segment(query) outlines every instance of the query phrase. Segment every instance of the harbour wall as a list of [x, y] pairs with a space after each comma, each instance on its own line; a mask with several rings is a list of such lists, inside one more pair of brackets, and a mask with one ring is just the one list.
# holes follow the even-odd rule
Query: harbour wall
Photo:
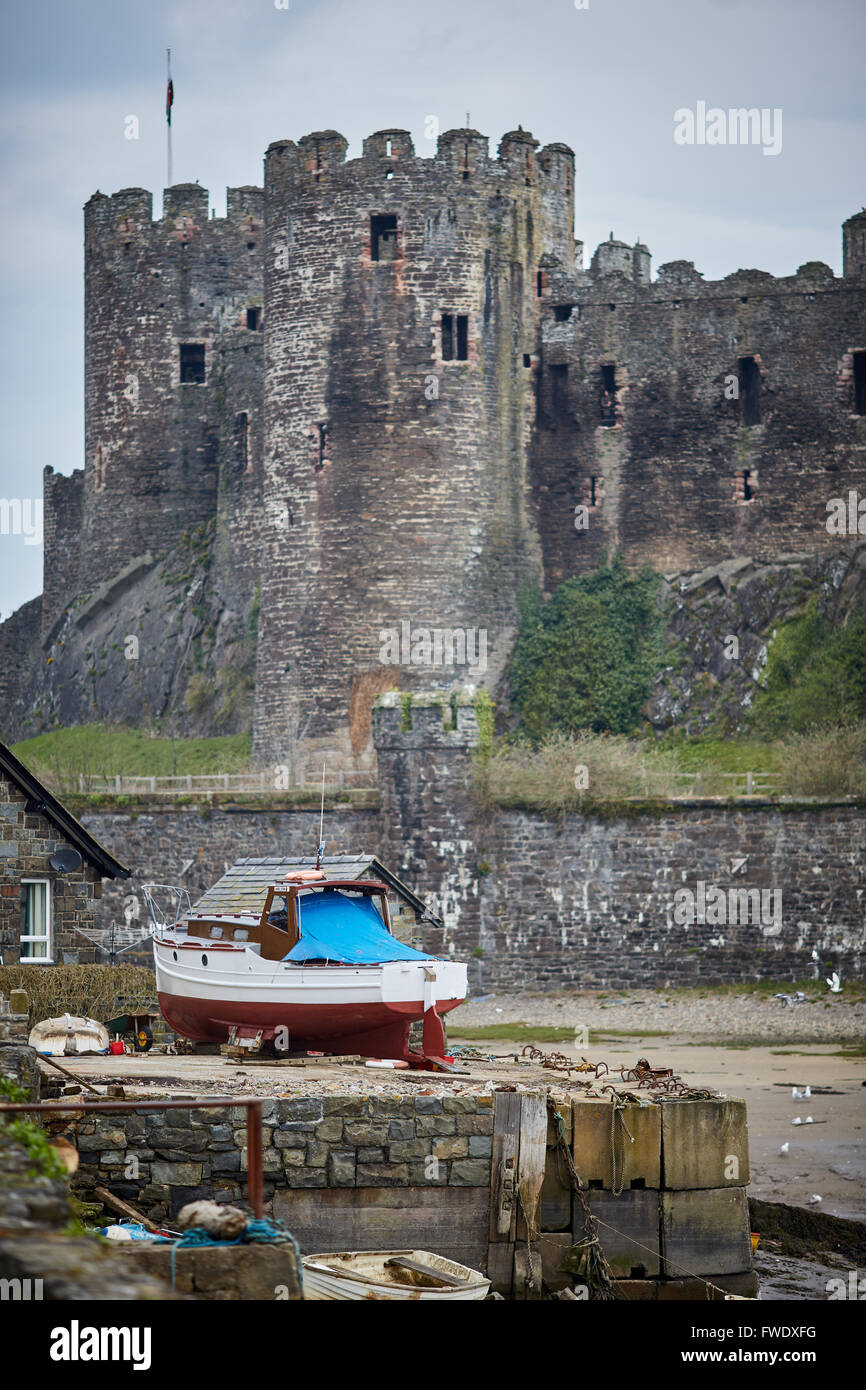
[[[425, 1092], [332, 1093], [275, 1097], [262, 1101], [265, 1210], [290, 1228], [304, 1254], [353, 1249], [430, 1249], [486, 1272], [501, 1293], [523, 1299], [566, 1288], [586, 1289], [589, 1273], [580, 1262], [589, 1211], [602, 1223], [599, 1237], [609, 1270], [627, 1296], [653, 1299], [755, 1294], [746, 1189], [750, 1178], [745, 1102], [722, 1097], [632, 1101], [503, 1085], [452, 1094], [431, 1082]], [[199, 1110], [75, 1117], [66, 1132], [78, 1147], [81, 1163], [74, 1183], [81, 1197], [93, 1198], [101, 1187], [169, 1227], [185, 1203], [201, 1199], [245, 1204], [247, 1162], [245, 1108], [208, 1111]], [[583, 1190], [575, 1192], [561, 1149], [569, 1150]]]
[[[379, 750], [380, 808], [325, 810], [324, 834], [328, 853], [374, 852], [443, 919], [445, 931], [431, 931], [425, 947], [468, 960], [473, 992], [687, 985], [765, 979], [802, 980], [839, 970], [844, 977], [862, 976], [866, 963], [866, 812], [856, 805], [706, 804], [629, 805], [608, 816], [571, 814], [555, 821], [518, 809], [482, 814], [470, 790], [471, 760], [453, 731], [431, 748], [416, 727], [414, 747]], [[98, 910], [102, 924], [146, 915], [140, 889], [146, 880], [184, 884], [195, 898], [241, 856], [312, 852], [318, 833], [318, 816], [310, 809], [162, 807], [81, 814], [89, 830], [134, 871], [132, 881], [106, 884]], [[94, 958], [84, 941], [62, 954], [68, 962]]]

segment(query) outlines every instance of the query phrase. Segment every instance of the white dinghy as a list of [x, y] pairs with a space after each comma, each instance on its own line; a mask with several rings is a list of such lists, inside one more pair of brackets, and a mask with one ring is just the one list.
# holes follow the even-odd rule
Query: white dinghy
[[442, 1256], [424, 1250], [396, 1250], [392, 1251], [344, 1252], [306, 1256], [302, 1261], [305, 1299], [314, 1301], [377, 1300], [413, 1301], [476, 1301], [486, 1298], [491, 1281], [478, 1271]]

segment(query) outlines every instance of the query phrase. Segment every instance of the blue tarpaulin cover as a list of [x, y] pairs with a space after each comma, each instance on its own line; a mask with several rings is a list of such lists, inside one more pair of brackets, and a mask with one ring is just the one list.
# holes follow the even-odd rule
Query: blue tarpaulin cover
[[327, 960], [337, 963], [368, 964], [401, 960], [432, 960], [436, 958], [404, 944], [391, 935], [370, 896], [354, 897], [335, 889], [298, 896], [300, 939], [283, 960], [295, 962]]

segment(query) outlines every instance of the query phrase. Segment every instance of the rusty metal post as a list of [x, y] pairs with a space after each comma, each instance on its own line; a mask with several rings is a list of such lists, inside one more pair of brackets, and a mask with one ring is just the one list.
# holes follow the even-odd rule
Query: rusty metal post
[[262, 1113], [262, 1106], [260, 1101], [247, 1101], [247, 1145], [248, 1167], [248, 1199], [256, 1218], [261, 1220], [264, 1214], [263, 1203]]

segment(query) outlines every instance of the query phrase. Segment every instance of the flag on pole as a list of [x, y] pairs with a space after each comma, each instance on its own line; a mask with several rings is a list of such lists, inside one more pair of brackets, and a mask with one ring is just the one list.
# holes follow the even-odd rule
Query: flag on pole
[[173, 83], [170, 77], [167, 84], [166, 99], [166, 118], [169, 125], [171, 124], [171, 110], [174, 100]]

